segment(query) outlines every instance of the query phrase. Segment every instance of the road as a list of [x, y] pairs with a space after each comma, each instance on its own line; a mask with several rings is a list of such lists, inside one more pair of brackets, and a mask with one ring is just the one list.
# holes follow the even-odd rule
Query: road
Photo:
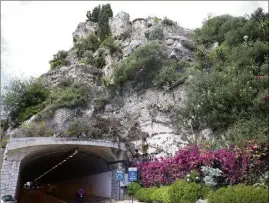
[[[49, 195], [48, 195], [41, 191], [36, 190], [33, 190], [29, 191], [24, 191], [19, 200], [18, 203], [77, 203], [76, 201], [72, 200], [61, 200]], [[82, 203], [104, 203], [105, 198], [95, 197], [89, 197]]]
[[19, 203], [63, 203], [63, 201], [61, 201], [51, 196], [44, 194], [43, 193], [39, 191], [36, 191], [32, 190], [34, 191], [30, 191], [24, 192], [24, 193], [18, 202]]

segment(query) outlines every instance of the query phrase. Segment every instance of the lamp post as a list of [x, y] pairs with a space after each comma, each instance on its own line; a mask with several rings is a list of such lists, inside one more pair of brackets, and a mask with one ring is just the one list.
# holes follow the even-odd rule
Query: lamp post
[[246, 34], [243, 38], [246, 44], [247, 42], [248, 44], [248, 40], [249, 38]]
[[249, 38], [248, 35], [245, 35], [243, 38], [245, 44], [249, 47], [254, 47], [254, 45], [253, 44], [249, 42]]

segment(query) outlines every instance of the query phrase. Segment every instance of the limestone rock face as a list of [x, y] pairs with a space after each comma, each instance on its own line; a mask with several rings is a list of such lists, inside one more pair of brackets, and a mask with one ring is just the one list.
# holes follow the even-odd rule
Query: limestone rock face
[[[129, 94], [124, 95], [122, 104], [119, 106], [113, 103], [106, 106], [106, 113], [113, 112], [113, 107], [115, 114], [115, 118], [121, 119], [124, 124], [123, 126], [127, 127], [126, 123], [137, 123], [139, 130], [140, 135], [130, 139], [135, 149], [140, 149], [141, 143], [141, 136], [142, 134], [146, 135], [149, 146], [148, 153], [158, 156], [163, 156], [174, 155], [178, 150], [178, 148], [183, 146], [187, 143], [186, 140], [183, 140], [181, 134], [175, 128], [174, 124], [171, 119], [169, 109], [172, 106], [176, 104], [180, 107], [185, 97], [185, 93], [184, 88], [180, 87], [172, 92], [166, 93], [164, 91], [160, 91], [149, 89], [142, 93], [138, 93], [136, 92]], [[122, 136], [128, 139], [130, 135], [128, 133], [128, 128], [126, 128]]]
[[79, 82], [91, 85], [93, 84], [95, 80], [94, 78], [99, 74], [101, 74], [101, 70], [97, 69], [90, 65], [79, 65], [75, 64], [77, 65], [66, 66], [59, 69], [51, 70], [48, 72], [40, 76], [42, 77], [47, 85], [48, 86], [53, 87], [58, 85], [64, 80], [70, 80], [71, 83], [78, 82]]
[[77, 39], [83, 38], [90, 34], [91, 33], [96, 34], [97, 32], [97, 27], [98, 27], [97, 23], [93, 22], [88, 21], [90, 22], [85, 22], [79, 23], [79, 26], [78, 24], [77, 28], [73, 34], [72, 34], [74, 39], [79, 40]]
[[132, 28], [130, 21], [130, 15], [124, 12], [120, 12], [114, 17], [109, 20], [110, 29], [112, 34], [112, 35], [117, 37], [125, 33], [126, 32], [130, 32]]
[[[78, 64], [78, 60], [75, 49], [69, 50], [67, 58], [70, 62], [70, 66], [65, 66], [55, 70], [51, 70], [40, 77], [44, 79], [46, 85], [53, 88], [67, 80], [72, 83], [78, 83], [83, 86], [90, 86], [92, 90], [91, 94], [92, 98], [87, 104], [85, 108], [68, 109], [62, 107], [56, 110], [49, 120], [45, 121], [55, 130], [55, 134], [66, 131], [71, 122], [75, 119], [80, 118], [91, 126], [102, 126], [107, 134], [103, 137], [110, 137], [117, 133], [117, 139], [123, 139], [128, 145], [130, 150], [141, 149], [141, 139], [145, 137], [149, 146], [148, 153], [158, 157], [175, 155], [178, 149], [197, 137], [208, 140], [212, 139], [213, 135], [211, 129], [206, 129], [201, 132], [195, 134], [189, 129], [183, 129], [183, 127], [178, 127], [181, 121], [179, 116], [175, 121], [173, 107], [182, 108], [186, 96], [184, 85], [175, 88], [171, 91], [148, 89], [142, 91], [138, 91], [131, 88], [104, 103], [92, 102], [99, 99], [100, 93], [104, 88], [101, 84], [100, 78], [103, 76], [108, 77], [112, 75], [117, 64], [133, 53], [138, 47], [146, 44], [151, 41], [147, 38], [156, 27], [161, 28], [163, 32], [163, 41], [167, 48], [169, 57], [179, 60], [183, 60], [194, 61], [194, 56], [193, 52], [194, 46], [189, 36], [192, 31], [175, 24], [171, 25], [167, 25], [160, 19], [150, 17], [145, 19], [141, 18], [136, 19], [130, 22], [130, 15], [124, 12], [120, 12], [109, 20], [110, 29], [113, 37], [120, 47], [121, 51], [111, 54], [109, 50], [105, 48], [99, 48], [92, 56], [97, 57], [100, 49], [104, 49], [104, 55], [105, 63], [102, 69], [89, 65]], [[91, 33], [96, 34], [98, 27], [97, 23], [91, 22], [81, 22], [73, 34], [74, 39], [78, 40], [85, 37]], [[38, 117], [34, 116], [23, 124], [35, 123]], [[18, 134], [19, 128], [11, 131], [10, 128], [6, 134]], [[97, 123], [101, 120], [103, 123]]]

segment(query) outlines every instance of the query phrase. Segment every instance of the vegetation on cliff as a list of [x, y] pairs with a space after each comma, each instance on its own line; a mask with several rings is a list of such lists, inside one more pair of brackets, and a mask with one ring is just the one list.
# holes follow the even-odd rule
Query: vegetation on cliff
[[[102, 88], [106, 91], [111, 89], [120, 90], [130, 87], [137, 89], [158, 88], [168, 91], [181, 84], [186, 84], [187, 96], [186, 107], [183, 114], [185, 123], [189, 123], [195, 132], [205, 128], [212, 128], [217, 138], [224, 134], [231, 143], [242, 144], [251, 139], [255, 139], [259, 142], [265, 142], [268, 131], [266, 119], [268, 109], [266, 105], [265, 97], [267, 93], [268, 69], [268, 59], [267, 54], [269, 50], [268, 45], [268, 13], [264, 13], [261, 9], [257, 9], [250, 17], [235, 17], [227, 15], [218, 16], [207, 19], [201, 28], [195, 30], [192, 36], [195, 46], [189, 44], [196, 54], [195, 63], [168, 58], [167, 48], [163, 41], [163, 31], [161, 27], [155, 27], [149, 35], [150, 41], [138, 47], [127, 57], [120, 61], [114, 69], [113, 80], [107, 80]], [[58, 108], [72, 108], [85, 105], [88, 101], [92, 100], [90, 87], [80, 84], [68, 84], [62, 87], [59, 85], [53, 88], [45, 87], [40, 80], [26, 81], [19, 80], [12, 82], [3, 99], [4, 108], [8, 113], [12, 126], [17, 126], [39, 112], [53, 112]], [[99, 23], [97, 35], [93, 33], [86, 37], [75, 42], [73, 49], [76, 53], [79, 63], [88, 64], [100, 69], [104, 68], [106, 55], [120, 53], [121, 49], [118, 43], [110, 34], [108, 19], [113, 16], [113, 12], [109, 4], [94, 8], [92, 12], [87, 13], [88, 21]], [[64, 51], [59, 51], [50, 62], [52, 70], [71, 63], [67, 60], [69, 54]], [[166, 19], [161, 22], [168, 27], [174, 25], [173, 21]], [[175, 114], [183, 113], [177, 111], [176, 104], [173, 108]], [[107, 79], [103, 77], [103, 81]]]
[[[268, 38], [268, 29], [264, 28], [269, 26], [268, 13], [263, 13], [262, 9], [258, 9], [249, 17], [234, 17], [227, 15], [219, 16], [211, 18], [204, 22], [203, 26], [195, 31], [193, 38], [196, 42], [197, 66], [201, 73], [195, 76], [189, 86], [188, 97], [186, 112], [186, 118], [190, 120], [194, 129], [202, 129], [208, 127], [214, 130], [217, 134], [227, 132], [231, 142], [238, 144], [242, 144], [251, 139], [255, 139], [260, 142], [266, 142], [268, 132], [267, 123], [268, 107], [265, 99], [268, 89], [268, 53], [269, 49]], [[216, 41], [219, 45], [212, 49], [206, 49], [212, 46]]]

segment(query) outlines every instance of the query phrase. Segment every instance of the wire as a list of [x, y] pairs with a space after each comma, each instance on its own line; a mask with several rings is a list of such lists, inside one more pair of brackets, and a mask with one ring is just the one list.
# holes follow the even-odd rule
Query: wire
[[78, 150], [75, 150], [75, 152], [59, 163], [53, 167], [49, 170], [44, 173], [40, 176], [34, 180], [34, 182], [38, 180], [53, 170], [58, 167], [69, 159], [75, 156], [78, 152]]

